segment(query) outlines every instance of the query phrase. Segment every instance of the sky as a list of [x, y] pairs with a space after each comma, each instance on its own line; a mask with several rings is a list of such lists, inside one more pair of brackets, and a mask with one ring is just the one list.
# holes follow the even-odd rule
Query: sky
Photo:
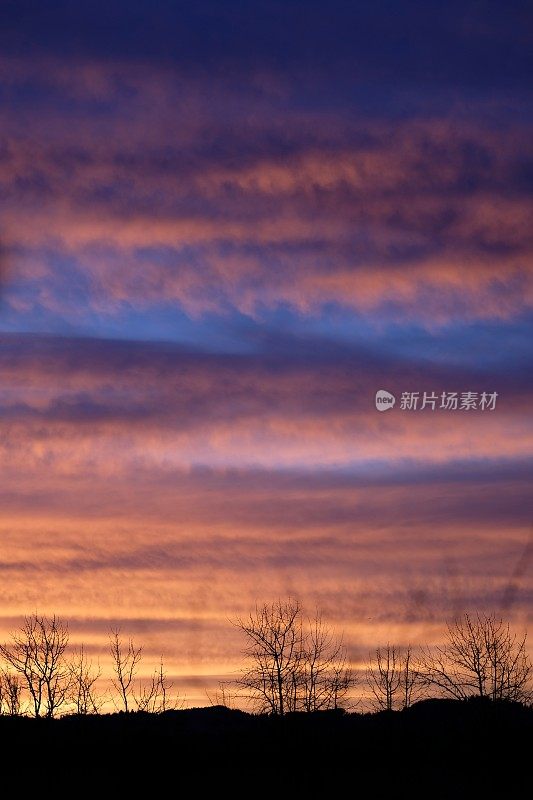
[[[4, 0], [0, 14], [0, 634], [5, 637], [27, 612], [58, 613], [70, 622], [71, 635], [107, 667], [106, 638], [114, 626], [144, 645], [147, 672], [164, 651], [168, 668], [189, 705], [202, 704], [219, 679], [236, 674], [243, 642], [231, 621], [260, 603], [291, 595], [300, 599], [311, 614], [316, 606], [343, 637], [356, 668], [379, 643], [439, 642], [446, 619], [467, 610], [502, 613], [520, 629], [531, 624], [533, 592], [528, 544], [533, 522], [532, 466], [533, 334], [532, 234], [533, 144], [531, 4], [523, 2], [197, 1], [35, 2]], [[440, 409], [442, 393], [477, 393], [477, 408]], [[395, 407], [381, 413], [373, 401], [381, 388], [396, 396]], [[402, 393], [419, 392], [418, 409], [402, 408]], [[494, 407], [479, 408], [482, 393], [497, 394]], [[424, 392], [439, 399], [421, 409]]]

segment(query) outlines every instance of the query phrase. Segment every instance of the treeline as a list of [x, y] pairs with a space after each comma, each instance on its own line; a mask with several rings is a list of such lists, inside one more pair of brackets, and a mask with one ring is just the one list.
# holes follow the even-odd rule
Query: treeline
[[348, 663], [346, 648], [341, 639], [325, 626], [320, 613], [310, 620], [305, 617], [298, 602], [289, 600], [259, 607], [247, 618], [236, 622], [246, 639], [245, 653], [247, 664], [235, 685], [256, 710], [279, 715], [294, 711], [327, 710], [350, 704], [355, 685], [362, 682], [361, 694], [369, 695], [374, 710], [395, 710], [408, 708], [417, 700], [430, 697], [449, 697], [463, 700], [477, 695], [494, 701], [505, 700], [529, 704], [533, 697], [533, 667], [526, 648], [526, 634], [520, 637], [511, 630], [510, 625], [494, 615], [464, 614], [447, 625], [443, 644], [437, 647], [403, 648], [390, 643], [378, 648], [369, 656], [364, 677], [360, 677]]
[[83, 645], [76, 649], [69, 648], [69, 632], [67, 624], [55, 615], [50, 617], [35, 614], [25, 618], [21, 628], [12, 635], [11, 641], [0, 646], [0, 653], [3, 663], [0, 673], [0, 713], [9, 716], [29, 715], [49, 718], [66, 713], [74, 713], [79, 715], [98, 714], [106, 704], [111, 704], [115, 710], [160, 713], [180, 706], [179, 696], [172, 693], [172, 684], [167, 678], [162, 656], [149, 679], [143, 681], [137, 678], [142, 656], [142, 646], [136, 646], [131, 638], [124, 640], [118, 630], [111, 631], [109, 642], [109, 650], [113, 667], [111, 689], [101, 692], [101, 667], [89, 658]]
[[[313, 618], [306, 617], [299, 603], [290, 599], [256, 607], [247, 618], [239, 618], [234, 623], [244, 636], [243, 665], [237, 678], [221, 683], [217, 692], [208, 697], [212, 705], [251, 707], [254, 711], [280, 717], [292, 712], [311, 712], [356, 707], [355, 695], [369, 697], [373, 710], [401, 710], [424, 698], [449, 697], [462, 701], [475, 696], [494, 701], [514, 701], [529, 706], [533, 698], [533, 666], [527, 652], [526, 635], [518, 636], [507, 623], [493, 615], [466, 613], [447, 625], [441, 646], [416, 648], [387, 643], [370, 654], [363, 674], [351, 666], [343, 639], [327, 626], [318, 611]], [[25, 618], [23, 625], [0, 649], [0, 714], [14, 716], [54, 717], [70, 713], [81, 715], [99, 714], [105, 706], [126, 712], [143, 711], [157, 714], [183, 705], [166, 673], [162, 657], [149, 679], [138, 679], [143, 650], [130, 638], [124, 639], [118, 629], [111, 632], [108, 644], [112, 663], [111, 688], [101, 692], [102, 678], [100, 666], [89, 658], [84, 648], [70, 648], [68, 626], [56, 616], [48, 617], [35, 614]]]

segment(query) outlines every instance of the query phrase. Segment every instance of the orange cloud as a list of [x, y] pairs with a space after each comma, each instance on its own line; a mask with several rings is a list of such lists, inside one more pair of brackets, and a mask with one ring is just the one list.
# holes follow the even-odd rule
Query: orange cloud
[[[26, 611], [57, 612], [71, 620], [74, 641], [85, 641], [109, 674], [105, 637], [116, 623], [143, 642], [150, 660], [166, 652], [170, 670], [194, 704], [206, 701], [202, 690], [239, 667], [241, 641], [229, 621], [258, 602], [290, 594], [300, 596], [310, 611], [319, 604], [332, 624], [344, 630], [354, 665], [379, 641], [421, 642], [439, 639], [444, 619], [459, 610], [497, 607], [524, 546], [531, 514], [530, 485], [531, 421], [527, 370], [499, 362], [495, 370], [407, 361], [365, 345], [340, 345], [335, 356], [321, 357], [322, 342], [281, 340], [247, 355], [209, 355], [173, 345], [4, 335], [0, 336], [0, 524], [3, 601], [0, 635], [4, 637]], [[49, 104], [45, 120], [37, 108], [11, 108], [9, 91], [37, 79], [34, 65], [0, 58], [0, 79], [8, 90], [1, 116], [0, 187], [6, 205], [0, 233], [11, 263], [2, 305], [20, 321], [63, 320], [76, 332], [84, 314], [119, 320], [132, 309], [157, 316], [164, 303], [193, 315], [238, 311], [251, 316], [287, 306], [299, 316], [318, 314], [331, 304], [370, 318], [375, 327], [399, 320], [432, 328], [454, 320], [511, 319], [531, 309], [531, 206], [523, 170], [531, 154], [531, 132], [525, 123], [512, 131], [491, 129], [474, 115], [425, 120], [339, 119], [337, 113], [296, 111], [286, 102], [292, 88], [265, 74], [238, 87], [164, 70], [148, 75], [142, 66], [83, 61], [73, 70], [53, 61], [39, 66], [37, 78]], [[494, 413], [376, 413], [373, 393], [383, 386], [392, 391], [499, 391], [498, 408]], [[525, 575], [511, 613], [520, 625], [530, 617], [532, 581]], [[102, 114], [90, 115], [85, 104], [101, 103]]]
[[[107, 671], [106, 639], [109, 628], [118, 623], [146, 644], [146, 671], [161, 651], [166, 652], [169, 668], [191, 703], [205, 702], [204, 690], [239, 667], [241, 642], [229, 621], [258, 601], [291, 593], [300, 596], [310, 610], [317, 604], [345, 635], [355, 664], [363, 662], [369, 648], [382, 639], [418, 642], [438, 638], [443, 618], [463, 607], [491, 607], [503, 593], [527, 537], [531, 435], [527, 403], [513, 382], [497, 411], [488, 415], [380, 414], [371, 408], [374, 384], [382, 379], [384, 366], [360, 357], [349, 365], [304, 365], [283, 358], [263, 364], [255, 358], [189, 355], [173, 347], [59, 340], [3, 336], [0, 364], [3, 392], [0, 461], [2, 472], [0, 526], [4, 595], [1, 628], [6, 633], [27, 610], [56, 611], [71, 619], [74, 641], [86, 640]], [[412, 369], [405, 380], [443, 386], [454, 376], [446, 371], [419, 376]], [[513, 612], [519, 624], [526, 618], [531, 587], [525, 579]], [[394, 369], [392, 384], [403, 380]], [[460, 370], [453, 380], [467, 380]]]

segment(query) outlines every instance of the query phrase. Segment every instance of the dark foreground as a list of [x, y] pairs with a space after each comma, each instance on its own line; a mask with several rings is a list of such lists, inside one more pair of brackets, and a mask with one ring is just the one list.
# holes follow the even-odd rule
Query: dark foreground
[[506, 798], [529, 792], [532, 780], [533, 709], [511, 704], [430, 700], [419, 703], [407, 711], [367, 715], [330, 712], [291, 715], [283, 719], [254, 716], [220, 707], [166, 712], [160, 716], [140, 713], [81, 717], [72, 716], [53, 721], [0, 717], [0, 749], [4, 787], [11, 780], [32, 793], [48, 787], [55, 796], [75, 796], [84, 790], [98, 797], [138, 795], [179, 797], [214, 796], [223, 790], [231, 796], [269, 796], [277, 798], [328, 797], [347, 784], [347, 795], [380, 798], [396, 794], [415, 797], [480, 798], [498, 796]]

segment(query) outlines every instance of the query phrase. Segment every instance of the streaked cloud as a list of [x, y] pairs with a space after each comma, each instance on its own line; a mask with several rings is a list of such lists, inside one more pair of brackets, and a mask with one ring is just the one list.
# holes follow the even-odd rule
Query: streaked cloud
[[[257, 2], [247, 7], [201, 1], [180, 10], [168, 3], [148, 15], [144, 3], [50, 4], [42, 13], [22, 2], [9, 5], [0, 34], [0, 566], [3, 590], [0, 636], [15, 626], [25, 611], [57, 612], [71, 620], [72, 635], [109, 669], [105, 638], [116, 625], [144, 642], [148, 661], [166, 651], [171, 672], [192, 702], [205, 702], [204, 688], [238, 668], [240, 639], [230, 621], [258, 602], [292, 593], [312, 611], [316, 604], [344, 635], [356, 667], [376, 643], [437, 641], [446, 617], [463, 609], [500, 609], [526, 546], [531, 519], [532, 134], [528, 101], [531, 50], [524, 4], [491, 2], [480, 11], [455, 2], [370, 5], [308, 2], [304, 29], [296, 6]], [[375, 412], [374, 393], [387, 391], [497, 391], [495, 412]], [[532, 579], [523, 567], [509, 614], [519, 626], [531, 619]]]
[[[82, 316], [98, 315], [101, 324], [131, 307], [156, 316], [162, 304], [174, 304], [192, 316], [235, 309], [250, 316], [286, 305], [299, 314], [316, 314], [333, 303], [367, 316], [442, 324], [451, 319], [508, 318], [531, 308], [531, 268], [530, 199], [531, 129], [527, 123], [501, 129], [481, 119], [453, 114], [429, 119], [387, 120], [370, 116], [347, 120], [336, 113], [292, 110], [289, 83], [279, 96], [251, 80], [242, 86], [220, 82], [216, 104], [205, 80], [176, 78], [169, 72], [148, 76], [128, 63], [114, 67], [88, 62], [72, 73], [56, 66], [46, 73], [52, 95], [45, 132], [37, 140], [27, 120], [39, 112], [30, 106], [21, 115], [16, 78], [3, 113], [5, 124], [0, 176], [4, 205], [4, 236], [17, 264], [10, 306], [18, 316], [38, 312], [72, 325], [72, 301], [83, 297]], [[95, 90], [103, 112], [79, 119], [71, 93], [83, 112], [94, 100]], [[157, 116], [159, 125], [147, 129], [147, 117]], [[19, 77], [22, 87], [39, 73]], [[65, 268], [69, 276], [65, 294]]]

